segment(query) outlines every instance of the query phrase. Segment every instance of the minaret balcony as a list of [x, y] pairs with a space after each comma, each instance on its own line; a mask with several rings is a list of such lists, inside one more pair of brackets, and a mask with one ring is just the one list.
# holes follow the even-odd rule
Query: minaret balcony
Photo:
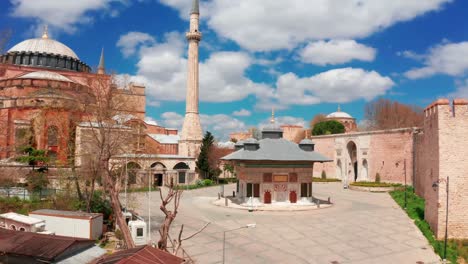
[[200, 41], [202, 37], [202, 36], [201, 32], [197, 32], [199, 31], [195, 32], [187, 32], [186, 35], [187, 40], [193, 40]]

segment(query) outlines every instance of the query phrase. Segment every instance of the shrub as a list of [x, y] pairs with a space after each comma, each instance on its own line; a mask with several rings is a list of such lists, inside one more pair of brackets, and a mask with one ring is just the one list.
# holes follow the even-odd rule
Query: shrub
[[213, 185], [213, 181], [209, 179], [204, 179], [203, 182], [203, 186], [209, 186]]
[[321, 174], [321, 178], [324, 179], [328, 178], [326, 176], [326, 172], [323, 170]]
[[376, 183], [380, 183], [381, 182], [381, 178], [379, 173], [376, 173], [375, 181]]

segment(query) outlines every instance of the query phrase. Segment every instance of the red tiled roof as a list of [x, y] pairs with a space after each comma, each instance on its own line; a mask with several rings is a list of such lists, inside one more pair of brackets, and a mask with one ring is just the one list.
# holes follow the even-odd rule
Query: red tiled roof
[[0, 229], [0, 254], [8, 254], [31, 257], [47, 261], [53, 261], [71, 252], [78, 251], [82, 249], [88, 248], [94, 245], [94, 241], [93, 240], [51, 235], [40, 234], [28, 232], [16, 231], [4, 229]]
[[150, 246], [142, 246], [131, 249], [120, 251], [108, 256], [101, 258], [94, 262], [94, 264], [177, 264], [184, 263], [183, 259], [161, 250]]

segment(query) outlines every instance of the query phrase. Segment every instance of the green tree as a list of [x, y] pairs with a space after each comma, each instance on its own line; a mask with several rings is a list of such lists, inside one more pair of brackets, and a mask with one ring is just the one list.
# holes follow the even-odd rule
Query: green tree
[[[43, 165], [49, 161], [49, 159], [46, 154], [46, 151], [37, 149], [31, 146], [27, 146], [22, 148], [22, 152], [24, 155], [18, 157], [15, 159], [19, 162], [27, 164], [31, 166], [32, 166], [32, 170], [35, 171], [35, 167]], [[39, 170], [43, 170], [41, 167]]]
[[200, 153], [198, 157], [196, 162], [196, 166], [198, 171], [202, 176], [204, 178], [211, 178], [211, 170], [209, 160], [209, 152], [214, 143], [214, 138], [212, 134], [208, 131], [207, 131], [202, 141], [202, 144], [200, 149]]
[[344, 125], [339, 122], [335, 120], [331, 120], [329, 121], [325, 121], [317, 123], [314, 127], [312, 131], [313, 136], [323, 135], [336, 134], [340, 134], [345, 132], [345, 128]]

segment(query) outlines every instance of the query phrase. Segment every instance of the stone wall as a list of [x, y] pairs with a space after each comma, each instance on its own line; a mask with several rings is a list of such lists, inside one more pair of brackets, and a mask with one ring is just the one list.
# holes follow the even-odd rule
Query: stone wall
[[[321, 177], [322, 170], [326, 172], [327, 178], [338, 178], [349, 183], [355, 181], [354, 168], [354, 162], [357, 162], [358, 170], [357, 181], [374, 181], [378, 172], [383, 182], [404, 183], [406, 174], [406, 183], [412, 185], [413, 157], [413, 128], [406, 128], [404, 129], [398, 129], [379, 131], [363, 132], [311, 137], [315, 144], [315, 150], [325, 156], [333, 160], [332, 162], [314, 165], [314, 177]], [[356, 152], [353, 158], [352, 151]]]
[[416, 169], [417, 178], [416, 179], [417, 193], [425, 198], [426, 203], [425, 212], [425, 219], [429, 223], [437, 238], [442, 239], [445, 234], [445, 225], [447, 190], [447, 180], [449, 177], [449, 208], [448, 237], [453, 238], [468, 238], [468, 232], [468, 158], [468, 101], [459, 99], [453, 101], [452, 106], [447, 99], [442, 99], [435, 102], [425, 109], [424, 134], [419, 135], [417, 149], [418, 157]]
[[378, 172], [382, 181], [394, 183], [405, 183], [405, 173], [406, 175], [406, 182], [408, 185], [412, 185], [413, 157], [413, 131], [409, 129], [407, 130], [400, 130], [396, 132], [376, 134], [371, 135], [370, 140], [370, 145], [368, 151], [369, 179], [371, 181], [375, 181], [376, 175]]

